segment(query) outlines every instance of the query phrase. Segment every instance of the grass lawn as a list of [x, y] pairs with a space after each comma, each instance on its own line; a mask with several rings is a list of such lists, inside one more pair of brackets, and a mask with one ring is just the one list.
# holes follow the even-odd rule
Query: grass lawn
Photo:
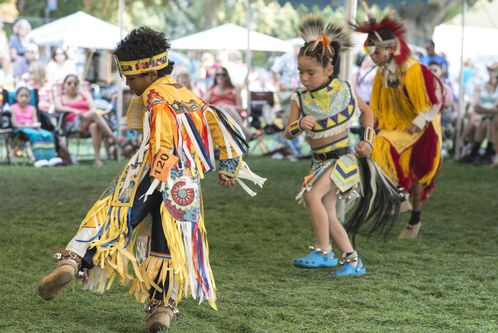
[[[419, 238], [411, 240], [399, 240], [395, 238], [410, 215], [403, 215], [394, 231], [387, 239], [357, 237], [357, 244], [367, 266], [367, 275], [360, 277], [332, 277], [329, 269], [297, 269], [292, 266], [292, 258], [306, 254], [308, 245], [313, 244], [313, 235], [306, 209], [295, 202], [294, 197], [302, 178], [308, 169], [309, 161], [290, 162], [252, 157], [247, 160], [255, 172], [268, 178], [265, 188], [253, 199], [239, 187], [227, 191], [216, 184], [216, 174], [208, 175], [204, 181], [205, 211], [212, 265], [218, 290], [217, 311], [190, 299], [180, 303], [180, 316], [169, 331], [179, 332], [498, 332], [498, 301], [497, 265], [498, 171], [445, 161], [437, 179], [436, 188], [422, 213], [423, 224]], [[44, 168], [0, 166], [0, 300], [2, 307], [0, 318], [0, 332], [143, 332], [145, 314], [141, 305], [127, 295], [127, 288], [116, 284], [102, 296], [84, 291], [78, 283], [73, 283], [55, 300], [47, 303], [37, 295], [37, 281], [52, 269], [52, 247], [64, 247], [74, 234], [86, 212], [125, 162], [105, 162], [105, 168], [92, 167], [92, 161], [82, 161], [81, 165], [56, 168]]]

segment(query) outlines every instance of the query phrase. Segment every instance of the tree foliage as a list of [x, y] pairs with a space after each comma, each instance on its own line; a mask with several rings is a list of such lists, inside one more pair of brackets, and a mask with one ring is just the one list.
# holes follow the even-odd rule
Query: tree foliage
[[[434, 32], [435, 27], [447, 21], [462, 11], [462, 0], [439, 0], [437, 1], [429, 1], [429, 5], [418, 4], [414, 7], [402, 6], [398, 11], [399, 16], [405, 23], [407, 27], [407, 41], [419, 45], [423, 45], [424, 40], [431, 39]], [[469, 7], [473, 6], [478, 0], [466, 0]]]
[[[288, 2], [282, 6], [275, 0], [207, 0], [203, 1], [189, 0], [124, 0], [125, 6], [125, 16], [124, 21], [125, 29], [129, 30], [141, 25], [147, 25], [166, 32], [173, 39], [228, 22], [246, 26], [247, 3], [250, 2], [250, 25], [252, 29], [283, 39], [288, 39], [297, 37], [296, 26], [300, 18], [310, 12], [320, 13], [326, 20], [331, 19], [340, 23], [344, 23], [344, 11], [342, 7], [334, 9], [330, 6], [319, 8], [310, 1], [304, 1], [295, 9]], [[431, 37], [435, 27], [461, 12], [462, 0], [430, 0], [428, 5], [418, 4], [414, 7], [409, 7], [405, 4], [398, 9], [398, 15], [406, 22], [408, 30], [407, 39], [410, 43], [422, 44], [424, 40]], [[80, 10], [104, 20], [118, 24], [118, 0], [57, 0], [58, 8], [50, 13], [50, 19], [60, 18]], [[46, 1], [38, 0], [17, 0], [17, 5], [20, 17], [27, 17], [34, 27], [42, 25], [45, 21], [45, 7]], [[386, 13], [389, 9], [383, 9], [373, 6], [374, 13]], [[358, 13], [358, 18], [366, 18], [360, 7]], [[475, 4], [479, 0], [467, 0], [469, 7]]]

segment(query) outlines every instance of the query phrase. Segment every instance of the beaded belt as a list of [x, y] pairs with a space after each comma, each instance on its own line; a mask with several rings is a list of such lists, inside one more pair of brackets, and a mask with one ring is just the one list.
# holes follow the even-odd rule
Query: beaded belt
[[354, 151], [353, 147], [343, 147], [345, 148], [340, 148], [324, 153], [313, 153], [313, 158], [323, 161], [325, 161], [331, 159], [338, 159], [340, 156], [345, 155], [352, 153], [354, 153]]

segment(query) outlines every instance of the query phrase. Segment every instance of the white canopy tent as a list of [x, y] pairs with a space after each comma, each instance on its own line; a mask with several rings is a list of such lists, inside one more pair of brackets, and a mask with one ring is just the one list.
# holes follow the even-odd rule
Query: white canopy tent
[[64, 47], [77, 47], [93, 49], [110, 50], [114, 48], [120, 39], [120, 28], [114, 25], [80, 11], [65, 17], [61, 18], [31, 31], [29, 35], [37, 45], [60, 45]]
[[[247, 28], [242, 27], [229, 23], [181, 38], [172, 41], [172, 49], [220, 50], [231, 50], [229, 49], [246, 50], [249, 46], [252, 51], [269, 51], [292, 52], [292, 45], [287, 42], [268, 35], [263, 34], [252, 30], [248, 32]], [[248, 44], [248, 34], [249, 36], [250, 44]]]
[[[498, 29], [470, 26], [466, 26], [464, 30], [461, 25], [455, 25], [443, 24], [436, 27], [433, 38], [438, 50], [443, 50], [451, 64], [458, 64], [459, 62], [462, 40], [460, 36], [464, 33], [464, 39], [463, 53], [464, 58], [474, 58], [478, 56], [484, 56], [488, 55], [493, 56], [498, 56], [498, 43], [492, 42], [498, 40]], [[456, 35], [460, 38], [455, 38]]]

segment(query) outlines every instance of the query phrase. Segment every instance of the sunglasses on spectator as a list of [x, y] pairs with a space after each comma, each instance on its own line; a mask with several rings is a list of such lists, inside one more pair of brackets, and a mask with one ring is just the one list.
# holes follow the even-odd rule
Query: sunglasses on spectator
[[227, 76], [227, 74], [225, 73], [216, 73], [216, 76]]

